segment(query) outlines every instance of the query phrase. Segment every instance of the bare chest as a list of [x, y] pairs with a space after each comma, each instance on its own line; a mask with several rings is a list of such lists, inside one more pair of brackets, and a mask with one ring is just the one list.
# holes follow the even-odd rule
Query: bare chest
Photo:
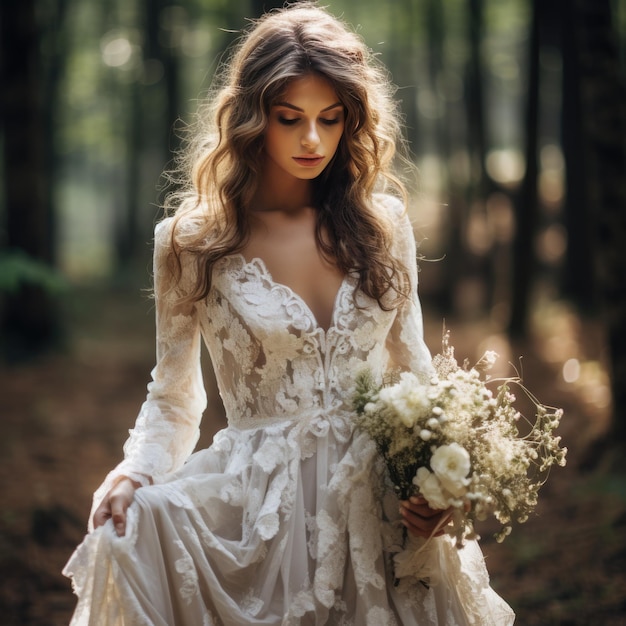
[[269, 231], [262, 231], [251, 237], [243, 253], [247, 261], [256, 258], [261, 259], [274, 281], [288, 287], [302, 299], [312, 312], [320, 327], [326, 329], [331, 325], [335, 300], [344, 278], [340, 270], [323, 257], [317, 246], [313, 227], [309, 224], [300, 224], [285, 228], [276, 228]]

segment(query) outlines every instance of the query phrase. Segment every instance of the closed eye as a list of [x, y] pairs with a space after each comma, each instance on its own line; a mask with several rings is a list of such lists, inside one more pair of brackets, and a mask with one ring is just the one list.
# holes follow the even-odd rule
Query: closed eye
[[329, 119], [322, 118], [320, 121], [323, 124], [328, 126], [332, 126], [338, 124], [341, 120], [338, 116], [337, 118]]
[[278, 122], [283, 125], [288, 126], [290, 126], [295, 124], [300, 120], [297, 118], [285, 118], [281, 116], [278, 117]]

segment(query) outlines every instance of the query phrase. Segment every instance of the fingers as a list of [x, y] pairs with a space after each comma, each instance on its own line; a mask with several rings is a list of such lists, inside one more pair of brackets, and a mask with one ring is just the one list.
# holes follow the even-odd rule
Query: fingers
[[400, 512], [403, 518], [402, 522], [411, 534], [427, 538], [433, 536], [437, 537], [443, 535], [445, 531], [445, 527], [451, 516], [451, 510], [436, 510], [429, 507], [425, 499], [420, 497], [411, 497], [409, 501], [401, 501]]
[[118, 536], [124, 536], [126, 530], [127, 510], [133, 500], [135, 491], [139, 485], [126, 477], [111, 491], [110, 501], [111, 511], [111, 515], [116, 532]]
[[108, 498], [105, 499], [96, 510], [93, 517], [93, 524], [95, 528], [104, 525], [107, 520], [111, 517], [111, 513]]
[[126, 513], [129, 503], [126, 499], [123, 494], [117, 494], [110, 497], [111, 507], [111, 516], [117, 536], [124, 536], [126, 528]]
[[101, 504], [96, 510], [93, 519], [95, 528], [103, 525], [110, 519], [112, 519], [116, 534], [124, 537], [126, 529], [127, 510], [134, 497], [134, 491], [138, 485], [129, 479], [123, 479], [108, 493]]

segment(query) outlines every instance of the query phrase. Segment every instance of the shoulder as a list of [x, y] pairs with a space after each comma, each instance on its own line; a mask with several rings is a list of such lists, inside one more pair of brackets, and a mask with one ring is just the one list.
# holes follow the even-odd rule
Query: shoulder
[[395, 195], [379, 193], [373, 195], [374, 208], [378, 214], [382, 215], [387, 224], [387, 231], [390, 235], [392, 248], [394, 249], [403, 248], [414, 243], [413, 227], [409, 217], [408, 211], [404, 200]]
[[171, 250], [174, 246], [180, 252], [200, 248], [206, 238], [206, 231], [205, 220], [186, 214], [176, 215], [166, 217], [157, 223], [154, 230], [155, 247]]
[[163, 266], [171, 267], [176, 265], [184, 272], [190, 265], [194, 256], [192, 252], [192, 243], [198, 231], [185, 216], [169, 216], [156, 223], [154, 230], [154, 249], [155, 271]]
[[407, 213], [405, 204], [403, 200], [397, 196], [386, 193], [374, 193], [372, 198], [375, 209], [385, 214], [387, 218], [392, 220], [397, 223], [397, 221], [406, 216]]
[[162, 299], [173, 303], [185, 298], [193, 292], [198, 273], [194, 256], [180, 242], [180, 220], [175, 217], [167, 217], [155, 224], [154, 232], [153, 274], [154, 278], [155, 292]]
[[388, 194], [376, 194], [373, 198], [376, 210], [385, 215], [388, 223], [389, 242], [391, 255], [400, 262], [408, 270], [412, 283], [417, 284], [417, 277], [416, 273], [418, 256], [413, 227], [405, 202], [399, 197]]
[[154, 230], [154, 235], [155, 247], [171, 246], [171, 238], [174, 221], [172, 217], [167, 217], [156, 223]]

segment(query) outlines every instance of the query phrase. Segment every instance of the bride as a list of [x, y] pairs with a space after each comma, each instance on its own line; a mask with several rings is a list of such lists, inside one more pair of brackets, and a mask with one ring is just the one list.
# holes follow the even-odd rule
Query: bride
[[[421, 311], [417, 295], [416, 243], [404, 208], [405, 189], [390, 171], [400, 131], [387, 77], [358, 37], [317, 5], [302, 2], [264, 16], [250, 29], [224, 69], [221, 86], [201, 108], [180, 166], [187, 184], [168, 201], [175, 210], [155, 228], [154, 283], [157, 317], [157, 361], [145, 401], [124, 448], [124, 458], [95, 493], [89, 533], [65, 566], [78, 598], [72, 625], [259, 625], [512, 624], [513, 612], [491, 589], [482, 556], [475, 542], [458, 551], [445, 534], [432, 539], [429, 559], [436, 574], [428, 586], [412, 575], [395, 579], [392, 556], [402, 544], [403, 528], [415, 537], [428, 537], [446, 521], [447, 512], [431, 510], [421, 498], [400, 502], [385, 487], [384, 471], [371, 441], [353, 428], [352, 398], [358, 369], [368, 367], [379, 381], [391, 370], [409, 370], [428, 378], [432, 361], [423, 340]], [[229, 423], [208, 448], [193, 453], [206, 400], [199, 359], [202, 341], [210, 354]]]

